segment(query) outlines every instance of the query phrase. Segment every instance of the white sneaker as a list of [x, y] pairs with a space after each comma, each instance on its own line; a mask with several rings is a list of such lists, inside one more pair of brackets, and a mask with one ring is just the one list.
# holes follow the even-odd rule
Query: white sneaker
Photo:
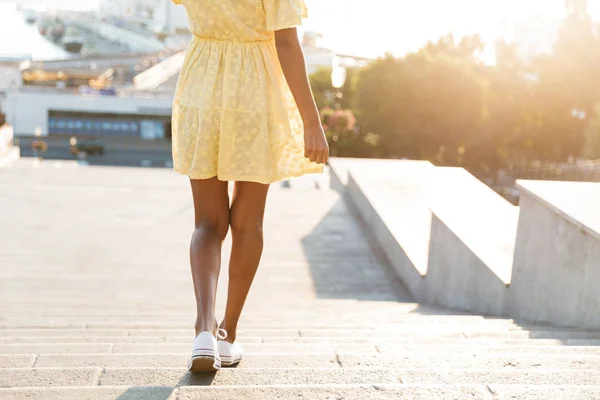
[[[192, 372], [218, 371], [221, 367], [221, 359], [217, 347], [217, 339], [210, 331], [203, 331], [195, 338], [192, 355], [189, 364], [188, 369]], [[217, 333], [217, 338], [225, 338], [227, 333], [224, 330], [220, 329]], [[219, 331], [225, 332], [224, 335]]]
[[[217, 343], [218, 349], [219, 354], [222, 361], [222, 366], [231, 366], [238, 363], [242, 360], [243, 350], [242, 346], [236, 343], [232, 344], [223, 340], [219, 340]], [[224, 339], [223, 337], [219, 339]]]

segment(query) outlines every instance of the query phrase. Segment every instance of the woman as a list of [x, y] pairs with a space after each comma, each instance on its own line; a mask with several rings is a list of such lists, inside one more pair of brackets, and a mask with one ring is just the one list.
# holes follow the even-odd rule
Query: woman
[[[172, 0], [186, 7], [193, 36], [179, 78], [173, 108], [173, 157], [175, 170], [190, 177], [195, 211], [195, 229], [191, 239], [190, 258], [197, 306], [196, 335], [189, 367], [190, 371], [212, 371], [240, 362], [243, 349], [235, 342], [237, 325], [260, 260], [263, 246], [262, 224], [269, 183], [303, 174], [321, 172], [328, 158], [328, 147], [308, 81], [305, 63], [296, 28], [308, 14], [303, 0]], [[221, 247], [230, 225], [232, 234], [232, 250], [230, 259], [228, 296], [224, 319], [218, 325], [215, 314], [215, 301], [221, 257]], [[228, 181], [236, 181], [230, 207], [228, 194]]]

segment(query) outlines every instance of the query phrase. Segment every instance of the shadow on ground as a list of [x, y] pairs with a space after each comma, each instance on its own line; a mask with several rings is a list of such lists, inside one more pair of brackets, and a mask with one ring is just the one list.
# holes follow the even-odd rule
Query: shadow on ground
[[355, 299], [367, 301], [383, 301], [412, 302], [411, 298], [401, 282], [392, 272], [375, 244], [367, 236], [361, 222], [351, 210], [344, 199], [340, 197], [310, 234], [302, 239], [303, 250], [310, 265], [310, 269], [316, 292], [319, 298], [338, 299]]
[[[183, 386], [211, 386], [216, 376], [217, 372], [194, 373], [186, 372], [179, 380], [175, 387], [163, 386], [139, 386], [128, 388], [114, 400], [168, 400], [176, 388]], [[227, 368], [237, 368], [239, 364], [238, 365]]]
[[129, 388], [115, 399], [118, 400], [138, 400], [142, 399], [147, 400], [167, 400], [171, 395], [174, 389], [173, 387], [157, 386], [149, 386], [143, 387], [133, 387]]

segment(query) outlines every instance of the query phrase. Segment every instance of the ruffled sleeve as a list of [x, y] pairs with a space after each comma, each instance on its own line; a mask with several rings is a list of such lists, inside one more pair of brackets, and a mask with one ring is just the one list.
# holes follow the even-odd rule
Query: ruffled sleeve
[[273, 31], [296, 27], [302, 25], [302, 19], [308, 17], [308, 11], [304, 0], [263, 0], [264, 7], [266, 14], [266, 30]]

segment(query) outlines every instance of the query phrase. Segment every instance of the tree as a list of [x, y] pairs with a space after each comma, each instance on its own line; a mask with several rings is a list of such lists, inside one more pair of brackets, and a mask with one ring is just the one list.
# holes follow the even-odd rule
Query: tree
[[[462, 163], [468, 150], [465, 145], [468, 140], [478, 134], [483, 110], [482, 97], [482, 83], [476, 71], [476, 64], [468, 58], [460, 57], [453, 57], [441, 52], [430, 54], [425, 50], [399, 60], [389, 56], [374, 62], [361, 73], [356, 95], [360, 124], [363, 131], [375, 133], [381, 136], [380, 145], [388, 157], [426, 159], [448, 164]], [[446, 149], [444, 159], [438, 159], [441, 147]]]
[[594, 114], [589, 120], [584, 134], [585, 138], [585, 142], [582, 151], [583, 156], [589, 159], [600, 159], [600, 103], [594, 109]]
[[485, 46], [481, 38], [478, 34], [463, 37], [460, 42], [456, 42], [453, 34], [450, 33], [443, 36], [435, 43], [430, 41], [420, 51], [433, 55], [440, 55], [441, 54], [452, 57], [465, 58], [476, 58], [483, 50]]
[[586, 117], [592, 113], [595, 105], [600, 100], [598, 88], [600, 84], [600, 42], [595, 34], [593, 25], [587, 10], [587, 0], [567, 0], [565, 4], [567, 13], [559, 31], [553, 54], [541, 56], [534, 60], [533, 64], [538, 80], [533, 92], [540, 127], [543, 133], [531, 139], [536, 142], [537, 155], [541, 160], [561, 161], [578, 156], [583, 146]]
[[316, 72], [310, 75], [310, 83], [319, 111], [327, 107], [332, 107], [334, 102], [334, 92], [335, 90], [332, 85], [331, 76], [331, 68], [325, 67], [319, 67]]

